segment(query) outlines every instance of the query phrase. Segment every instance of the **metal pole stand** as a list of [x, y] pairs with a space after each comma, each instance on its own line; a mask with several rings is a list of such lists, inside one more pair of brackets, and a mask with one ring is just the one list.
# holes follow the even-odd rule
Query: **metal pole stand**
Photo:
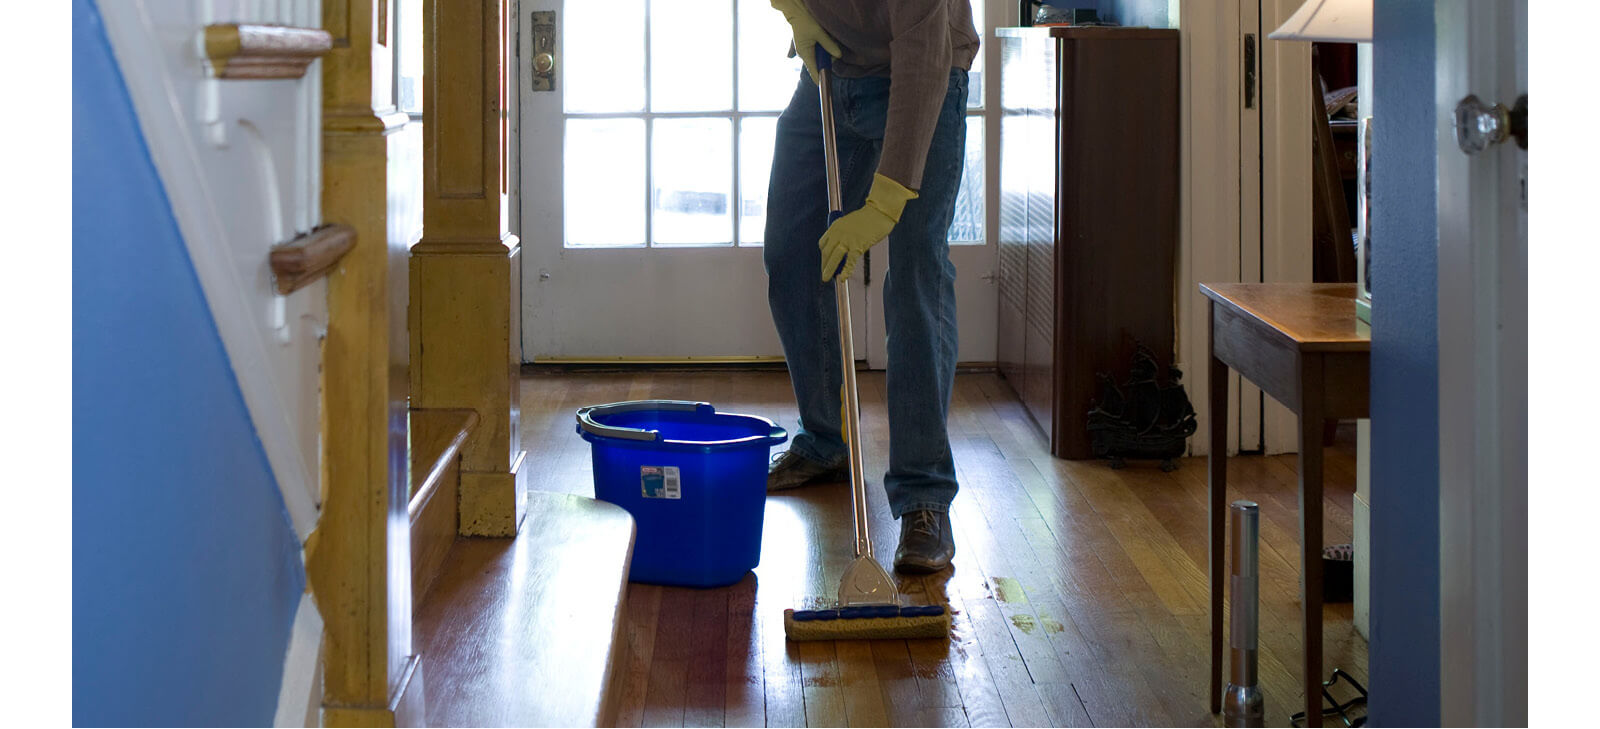
[[1230, 680], [1223, 697], [1224, 727], [1264, 727], [1264, 700], [1258, 679], [1258, 623], [1259, 507], [1255, 502], [1239, 500], [1230, 505], [1231, 539]]

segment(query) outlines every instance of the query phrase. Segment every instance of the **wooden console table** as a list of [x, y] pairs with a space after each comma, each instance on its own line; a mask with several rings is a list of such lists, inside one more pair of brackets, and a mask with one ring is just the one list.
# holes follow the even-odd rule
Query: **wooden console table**
[[1303, 673], [1307, 726], [1322, 725], [1322, 646], [1323, 437], [1325, 420], [1368, 417], [1370, 354], [1370, 335], [1356, 317], [1354, 284], [1201, 284], [1200, 289], [1210, 299], [1209, 374], [1210, 411], [1209, 500], [1208, 505], [1211, 642], [1210, 711], [1221, 712], [1222, 687], [1224, 542], [1227, 507], [1226, 474], [1228, 368], [1232, 368], [1298, 415], [1303, 629]]

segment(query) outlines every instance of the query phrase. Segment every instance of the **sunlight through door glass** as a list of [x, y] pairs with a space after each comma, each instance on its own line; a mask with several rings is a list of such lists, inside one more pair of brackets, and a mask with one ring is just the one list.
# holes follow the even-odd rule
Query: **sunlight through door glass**
[[725, 118], [658, 118], [653, 121], [652, 158], [652, 236], [654, 245], [732, 245], [732, 121]]
[[650, 60], [651, 110], [655, 112], [718, 111], [732, 109], [733, 43], [732, 0], [652, 0], [650, 8], [651, 21]]
[[606, 113], [643, 111], [645, 102], [645, 63], [644, 52], [645, 10], [644, 0], [583, 0], [566, 3], [560, 38], [563, 100], [567, 113]]
[[572, 247], [642, 246], [645, 241], [645, 125], [642, 119], [569, 119], [566, 123], [565, 155], [563, 188], [566, 244]]

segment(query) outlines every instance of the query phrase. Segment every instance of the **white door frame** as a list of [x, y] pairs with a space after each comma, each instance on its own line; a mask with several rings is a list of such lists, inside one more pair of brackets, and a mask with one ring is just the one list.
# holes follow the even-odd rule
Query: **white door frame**
[[[983, 95], [984, 148], [985, 241], [983, 245], [953, 244], [949, 248], [951, 260], [958, 272], [956, 289], [960, 346], [958, 367], [995, 367], [998, 363], [998, 280], [1000, 179], [999, 175], [1000, 77], [1001, 51], [993, 29], [1018, 25], [1019, 4], [999, 0], [985, 0], [982, 18], [974, 18], [982, 29]], [[887, 369], [887, 341], [882, 282], [889, 267], [889, 246], [876, 246], [870, 254], [870, 278], [875, 283], [867, 288], [867, 340], [864, 359], [871, 370]]]
[[[512, 107], [519, 110], [513, 123], [511, 222], [523, 243], [523, 361], [576, 363], [589, 362], [782, 361], [781, 350], [769, 320], [762, 316], [726, 321], [725, 302], [675, 298], [645, 310], [620, 300], [606, 306], [633, 307], [640, 317], [613, 317], [605, 328], [573, 320], [570, 309], [558, 311], [555, 302], [575, 300], [575, 291], [595, 283], [662, 296], [681, 289], [688, 261], [697, 281], [737, 282], [748, 290], [760, 269], [760, 247], [652, 248], [646, 265], [641, 265], [637, 249], [566, 249], [552, 239], [551, 228], [559, 231], [563, 211], [527, 208], [521, 193], [561, 188], [562, 172], [558, 152], [561, 129], [532, 130], [524, 146], [522, 117], [532, 107], [549, 106], [556, 99], [533, 93], [524, 85], [531, 74], [532, 53], [519, 53], [515, 64], [517, 77]], [[952, 245], [950, 258], [957, 268], [958, 313], [962, 364], [992, 365], [998, 358], [994, 323], [998, 310], [996, 277], [998, 215], [991, 210], [985, 221], [987, 240], [984, 245]], [[887, 246], [880, 246], [872, 252], [871, 288], [864, 285], [865, 275], [851, 281], [857, 359], [881, 369], [887, 361], [881, 287], [889, 258]], [[985, 109], [985, 133], [988, 149], [985, 194], [991, 208], [998, 201], [995, 145], [999, 134], [990, 109]], [[516, 3], [516, 45], [531, 41], [531, 11], [549, 6], [561, 12], [561, 0], [509, 0]], [[987, 0], [986, 34], [991, 37], [996, 17], [1013, 17], [1016, 10], [1000, 0]], [[722, 328], [701, 326], [679, 333], [658, 313], [670, 312], [687, 322], [722, 322]], [[711, 351], [721, 335], [732, 332], [745, 342], [738, 351]], [[764, 273], [759, 297], [746, 290], [741, 303], [765, 313]], [[991, 109], [998, 98], [995, 72], [988, 70], [984, 93]], [[654, 354], [621, 353], [616, 342], [632, 343], [622, 350], [644, 348]], [[562, 46], [561, 20], [558, 15], [557, 47]], [[628, 301], [653, 300], [651, 296], [635, 296]], [[990, 65], [998, 63], [998, 52], [991, 52]], [[648, 268], [653, 275], [642, 276], [637, 272]]]
[[1517, 726], [1528, 724], [1528, 435], [1527, 396], [1528, 296], [1527, 215], [1520, 191], [1526, 173], [1527, 153], [1508, 143], [1469, 157], [1456, 147], [1453, 114], [1457, 101], [1472, 93], [1487, 103], [1512, 104], [1527, 88], [1527, 0], [1435, 0], [1436, 48], [1439, 395], [1440, 619], [1441, 716], [1444, 726]]
[[[1182, 109], [1181, 130], [1182, 178], [1176, 356], [1199, 421], [1198, 433], [1208, 432], [1209, 409], [1205, 369], [1209, 310], [1198, 290], [1198, 283], [1252, 281], [1309, 281], [1311, 277], [1311, 187], [1309, 43], [1267, 41], [1262, 33], [1257, 38], [1259, 66], [1256, 112], [1243, 110], [1243, 33], [1274, 29], [1299, 6], [1298, 0], [1259, 0], [1259, 5], [1231, 0], [1187, 0], [1181, 4]], [[1270, 400], [1263, 409], [1261, 392], [1233, 375], [1230, 389], [1231, 412], [1239, 414], [1228, 426], [1229, 454], [1240, 451], [1242, 431], [1247, 451], [1264, 444], [1268, 453], [1291, 452], [1296, 448], [1296, 427], [1291, 415]], [[1260, 122], [1259, 161], [1250, 158], [1243, 146], [1248, 125]], [[1204, 437], [1190, 438], [1190, 455], [1208, 454]]]
[[[1262, 36], [1261, 65], [1262, 151], [1260, 282], [1309, 282], [1313, 281], [1312, 208], [1313, 191], [1311, 43], [1299, 41], [1274, 41], [1263, 37], [1283, 24], [1301, 4], [1303, 0], [1260, 0]], [[1260, 410], [1261, 444], [1266, 454], [1294, 453], [1298, 448], [1298, 418], [1283, 405], [1263, 395]]]

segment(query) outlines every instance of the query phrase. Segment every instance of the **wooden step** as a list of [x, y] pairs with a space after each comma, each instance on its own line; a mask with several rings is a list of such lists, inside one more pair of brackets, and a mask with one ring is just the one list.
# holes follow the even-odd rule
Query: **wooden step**
[[412, 409], [409, 414], [409, 437], [411, 498], [408, 507], [410, 521], [411, 561], [413, 605], [420, 604], [437, 575], [446, 556], [456, 540], [457, 527], [460, 449], [479, 420], [476, 411], [469, 409]]
[[614, 724], [615, 704], [609, 697], [613, 666], [623, 661], [621, 628], [634, 533], [633, 517], [617, 506], [578, 496], [532, 491], [522, 529], [515, 539], [461, 538], [451, 550], [432, 589], [415, 616], [414, 637], [424, 665], [426, 714], [428, 726], [608, 726]]

